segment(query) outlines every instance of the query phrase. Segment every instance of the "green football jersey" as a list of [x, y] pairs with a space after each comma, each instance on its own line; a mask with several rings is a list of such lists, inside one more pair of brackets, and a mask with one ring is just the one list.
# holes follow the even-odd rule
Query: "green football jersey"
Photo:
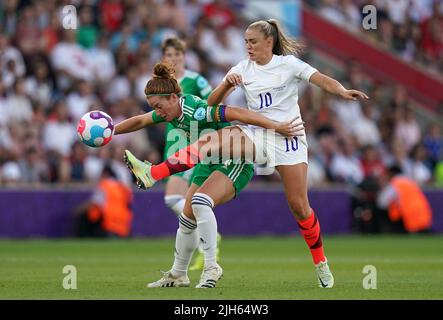
[[199, 97], [203, 99], [207, 99], [212, 90], [212, 88], [206, 79], [198, 73], [187, 70], [186, 69], [184, 75], [178, 81], [181, 88], [184, 94], [191, 94]]
[[[212, 129], [216, 130], [231, 125], [229, 122], [224, 122], [224, 107], [219, 105], [213, 106], [208, 106], [207, 102], [194, 95], [186, 94], [180, 98], [180, 104], [182, 112], [181, 116], [169, 122], [174, 128], [181, 129], [185, 132], [189, 142], [191, 143], [195, 141], [199, 138], [201, 132], [206, 129]], [[152, 117], [153, 117], [153, 121], [157, 123], [166, 121], [162, 117], [158, 116], [154, 110]]]
[[[184, 75], [177, 80], [182, 90], [183, 94], [191, 94], [195, 96], [199, 97], [203, 99], [207, 99], [211, 92], [212, 88], [206, 79], [201, 75], [195, 72], [189, 70], [185, 70]], [[181, 143], [177, 143], [177, 138], [176, 134], [181, 131], [175, 130], [171, 135], [171, 132], [175, 127], [169, 122], [166, 127], [166, 131], [165, 135], [166, 141], [164, 151], [164, 157], [165, 159], [183, 147]], [[184, 173], [179, 173], [176, 175], [180, 176]], [[168, 139], [169, 136], [172, 139]]]

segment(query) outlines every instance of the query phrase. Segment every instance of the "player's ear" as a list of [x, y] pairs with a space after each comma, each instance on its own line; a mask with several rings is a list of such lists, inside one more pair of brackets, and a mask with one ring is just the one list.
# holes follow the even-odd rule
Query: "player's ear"
[[273, 46], [274, 40], [275, 39], [271, 36], [269, 36], [266, 38], [266, 42], [268, 46]]
[[178, 101], [179, 97], [176, 93], [171, 93], [171, 96], [170, 94], [169, 99], [173, 102], [174, 102]]

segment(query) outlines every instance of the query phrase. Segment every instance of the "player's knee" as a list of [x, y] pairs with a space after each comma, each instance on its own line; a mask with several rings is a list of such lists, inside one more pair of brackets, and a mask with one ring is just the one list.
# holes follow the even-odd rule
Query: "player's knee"
[[179, 195], [165, 195], [164, 197], [164, 201], [165, 205], [169, 208], [178, 216], [183, 212], [184, 202], [185, 204], [185, 199], [183, 196]]
[[192, 198], [191, 204], [192, 206], [192, 210], [196, 219], [199, 219], [199, 214], [201, 214], [201, 211], [205, 209], [206, 208], [210, 208], [211, 212], [214, 205], [214, 203], [213, 199], [209, 196], [203, 193], [196, 193]]
[[183, 211], [183, 215], [187, 216], [186, 217], [195, 221], [196, 219], [193, 213], [193, 212], [192, 208], [190, 204], [186, 203], [184, 208]]
[[301, 220], [305, 219], [310, 216], [309, 215], [311, 210], [310, 209], [309, 203], [307, 197], [295, 197], [288, 199], [288, 202], [290, 209], [297, 220]]

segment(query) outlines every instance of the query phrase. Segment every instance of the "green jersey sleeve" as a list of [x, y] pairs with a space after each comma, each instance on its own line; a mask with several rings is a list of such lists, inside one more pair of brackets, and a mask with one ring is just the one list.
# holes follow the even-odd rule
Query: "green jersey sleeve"
[[200, 123], [204, 124], [218, 122], [227, 122], [225, 116], [225, 105], [221, 105], [209, 106], [204, 101], [200, 101], [197, 105], [193, 113], [193, 119], [198, 121]]
[[165, 119], [161, 117], [156, 114], [156, 111], [153, 111], [152, 116], [152, 120], [153, 118], [154, 123], [158, 123], [165, 122]]

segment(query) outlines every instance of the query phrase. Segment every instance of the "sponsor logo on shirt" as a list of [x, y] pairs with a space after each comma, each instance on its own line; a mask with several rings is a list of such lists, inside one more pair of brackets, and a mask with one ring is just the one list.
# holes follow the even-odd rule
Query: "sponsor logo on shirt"
[[286, 87], [286, 85], [281, 86], [272, 88], [272, 90], [279, 92], [284, 90]]

